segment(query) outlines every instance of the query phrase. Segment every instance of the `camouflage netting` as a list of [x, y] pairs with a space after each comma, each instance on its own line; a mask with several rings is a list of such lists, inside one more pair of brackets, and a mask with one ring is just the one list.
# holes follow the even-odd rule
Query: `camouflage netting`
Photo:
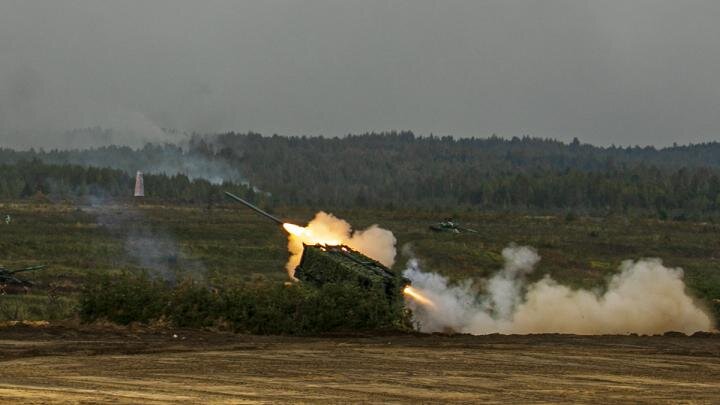
[[410, 282], [396, 274], [378, 262], [346, 246], [328, 246], [327, 245], [304, 245], [304, 249], [300, 264], [295, 270], [295, 277], [304, 282], [318, 286], [328, 283], [352, 283], [366, 289], [377, 289], [383, 291], [390, 301], [396, 301], [402, 297], [401, 289]]

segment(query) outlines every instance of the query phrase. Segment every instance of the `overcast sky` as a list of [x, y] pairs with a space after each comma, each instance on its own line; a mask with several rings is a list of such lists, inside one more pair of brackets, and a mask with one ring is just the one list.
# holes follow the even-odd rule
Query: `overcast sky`
[[201, 132], [254, 130], [266, 134], [323, 134], [327, 136], [394, 129], [409, 129], [421, 134], [451, 134], [457, 136], [520, 136], [526, 134], [600, 144], [667, 144], [717, 140], [720, 133], [720, 1], [541, 0], [455, 1], [338, 1], [48, 1], [0, 1], [0, 135], [8, 143], [11, 131], [44, 131], [96, 126], [133, 130], [152, 136], [159, 127]]

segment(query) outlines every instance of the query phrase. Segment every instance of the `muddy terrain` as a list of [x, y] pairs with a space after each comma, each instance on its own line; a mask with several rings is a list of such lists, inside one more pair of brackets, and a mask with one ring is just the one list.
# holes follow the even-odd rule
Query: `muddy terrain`
[[659, 337], [542, 335], [516, 336], [417, 335], [300, 337], [270, 337], [178, 330], [141, 330], [89, 327], [14, 327], [0, 329], [0, 401], [9, 403], [84, 402], [142, 403], [211, 402], [221, 403], [322, 402], [494, 402], [527, 403], [550, 402], [634, 402], [655, 403], [665, 401], [711, 403], [720, 398], [720, 335], [664, 336]]

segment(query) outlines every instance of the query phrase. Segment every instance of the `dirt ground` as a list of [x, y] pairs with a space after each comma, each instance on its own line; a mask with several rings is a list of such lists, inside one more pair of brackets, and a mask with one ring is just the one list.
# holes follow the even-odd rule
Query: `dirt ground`
[[479, 402], [527, 403], [562, 402], [631, 402], [635, 403], [680, 402], [715, 403], [720, 400], [720, 335], [634, 337], [630, 336], [601, 336], [541, 335], [519, 336], [415, 335], [303, 337], [270, 337], [211, 332], [49, 326], [44, 328], [19, 326], [0, 328], [0, 403], [45, 403], [50, 402], [111, 403], [299, 403], [394, 402], [398, 403]]

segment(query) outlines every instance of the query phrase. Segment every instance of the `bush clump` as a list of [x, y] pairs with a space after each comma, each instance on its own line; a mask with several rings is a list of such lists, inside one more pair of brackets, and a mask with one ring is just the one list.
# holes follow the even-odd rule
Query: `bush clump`
[[125, 273], [118, 276], [105, 275], [89, 280], [81, 295], [80, 304], [81, 321], [88, 322], [104, 319], [120, 324], [136, 322], [145, 324], [157, 321], [169, 322], [172, 326], [193, 328], [214, 327], [224, 327], [240, 333], [265, 334], [309, 334], [336, 331], [387, 329], [405, 330], [410, 328], [409, 314], [400, 302], [391, 302], [382, 291], [367, 290], [355, 285], [331, 283], [316, 288], [298, 283], [288, 285], [268, 282], [242, 284], [216, 289], [187, 279], [173, 286], [152, 279], [146, 275], [137, 275]]
[[103, 318], [118, 324], [128, 324], [134, 322], [147, 323], [152, 320], [160, 318], [167, 306], [169, 292], [162, 282], [152, 279], [146, 274], [136, 274], [124, 273], [119, 276], [114, 276], [107, 274], [91, 278], [87, 283], [80, 296], [80, 317], [84, 320], [95, 320]]

